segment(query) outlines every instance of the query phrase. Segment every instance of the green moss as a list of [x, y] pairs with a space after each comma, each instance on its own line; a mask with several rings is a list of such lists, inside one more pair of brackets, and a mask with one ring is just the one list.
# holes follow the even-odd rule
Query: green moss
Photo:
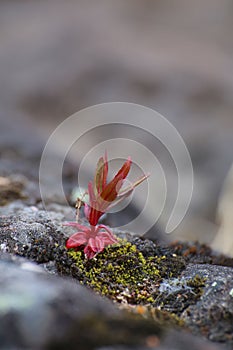
[[151, 304], [154, 302], [160, 282], [164, 276], [168, 277], [175, 272], [173, 263], [169, 258], [165, 256], [145, 258], [141, 252], [132, 244], [124, 240], [120, 240], [118, 244], [108, 247], [101, 253], [96, 256], [96, 258], [89, 260], [85, 259], [83, 252], [79, 251], [71, 250], [67, 253], [74, 261], [77, 269], [76, 274], [81, 283], [89, 286], [93, 289], [101, 294], [111, 298], [117, 301], [135, 304]]
[[88, 286], [103, 295], [117, 302], [121, 303], [123, 308], [130, 312], [149, 319], [155, 320], [157, 324], [184, 327], [184, 322], [182, 319], [182, 312], [191, 305], [196, 303], [202, 294], [203, 288], [205, 284], [205, 279], [197, 276], [191, 279], [181, 277], [181, 273], [186, 266], [183, 258], [169, 252], [169, 250], [155, 249], [155, 256], [144, 256], [137, 246], [125, 240], [119, 240], [119, 243], [106, 248], [93, 259], [89, 260], [85, 258], [83, 251], [68, 250], [67, 253], [70, 259], [69, 272], [83, 284]]
[[187, 285], [196, 289], [203, 289], [201, 288], [205, 286], [205, 284], [206, 278], [202, 277], [198, 275], [197, 275], [193, 278], [186, 281]]

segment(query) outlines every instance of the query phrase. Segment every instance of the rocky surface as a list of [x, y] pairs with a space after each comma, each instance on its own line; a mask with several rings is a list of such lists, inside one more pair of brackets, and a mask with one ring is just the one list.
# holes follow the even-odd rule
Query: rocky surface
[[[193, 349], [203, 346], [215, 350], [215, 345], [205, 344], [203, 338], [232, 346], [232, 341], [233, 298], [232, 267], [202, 263], [196, 264], [188, 262], [194, 260], [193, 248], [189, 255], [181, 250], [178, 255], [174, 248], [180, 245], [166, 246], [157, 245], [151, 241], [138, 238], [129, 234], [117, 234], [123, 238], [127, 238], [146, 259], [160, 259], [159, 278], [155, 277], [150, 281], [151, 295], [147, 298], [138, 299], [130, 297], [130, 279], [128, 283], [128, 292], [119, 285], [114, 284], [115, 290], [119, 289], [120, 293], [106, 293], [103, 300], [89, 289], [97, 290], [97, 294], [102, 294], [102, 289], [96, 289], [94, 284], [88, 283], [88, 276], [84, 277], [84, 271], [77, 268], [75, 260], [67, 252], [64, 246], [66, 238], [70, 233], [70, 228], [63, 227], [66, 211], [62, 205], [54, 205], [54, 211], [46, 212], [33, 206], [29, 207], [22, 202], [17, 202], [1, 207], [0, 221], [1, 277], [0, 320], [1, 325], [0, 341], [7, 346], [18, 346], [18, 348], [60, 348], [68, 343], [70, 348], [75, 348], [73, 343], [78, 344], [84, 349], [93, 349], [103, 346], [117, 344], [136, 345], [140, 348], [151, 348], [166, 349], [167, 343], [174, 337], [175, 349], [182, 349], [182, 345], [175, 341], [180, 336], [185, 347], [191, 335], [185, 333], [183, 329], [197, 335], [199, 339], [194, 338]], [[93, 270], [92, 276], [103, 258], [106, 265], [110, 263], [111, 248], [90, 262], [82, 261]], [[116, 269], [123, 265], [128, 253], [119, 257], [115, 256]], [[104, 276], [102, 270], [98, 278], [106, 280], [112, 284], [110, 271], [108, 276]], [[72, 276], [76, 283], [52, 275]], [[16, 336], [12, 339], [7, 331], [10, 324]], [[106, 300], [106, 296], [115, 302], [115, 306]], [[78, 281], [90, 287], [79, 286]], [[40, 265], [34, 265], [28, 262], [33, 261]], [[127, 311], [118, 310], [117, 305]], [[170, 332], [174, 327], [178, 333]], [[26, 260], [15, 256], [27, 257]], [[127, 331], [127, 342], [124, 335]], [[134, 257], [138, 256], [135, 250]], [[143, 292], [146, 285], [144, 281]]]
[[[144, 49], [136, 52], [130, 34], [122, 48], [115, 44], [111, 33], [105, 41], [106, 22], [100, 21], [102, 31], [96, 31], [96, 6], [84, 4], [80, 16], [89, 19], [85, 27], [89, 34], [87, 49], [81, 50], [87, 43], [81, 38], [76, 39], [76, 28], [83, 28], [83, 22], [76, 20], [75, 2], [58, 3], [56, 14], [51, 1], [46, 7], [38, 3], [22, 1], [23, 7], [17, 6], [12, 13], [9, 7], [15, 2], [1, 1], [1, 26], [9, 29], [0, 31], [6, 48], [1, 51], [2, 62], [0, 68], [4, 76], [1, 90], [0, 171], [0, 349], [70, 349], [123, 350], [135, 349], [182, 350], [204, 350], [231, 349], [233, 344], [233, 282], [233, 259], [214, 254], [208, 246], [193, 242], [165, 245], [136, 237], [128, 233], [116, 232], [117, 236], [128, 239], [130, 255], [119, 254], [118, 248], [108, 249], [91, 262], [84, 261], [83, 256], [71, 256], [65, 248], [65, 240], [73, 231], [63, 225], [64, 221], [72, 219], [72, 212], [60, 193], [50, 194], [45, 212], [41, 198], [38, 181], [38, 169], [44, 143], [36, 132], [44, 118], [44, 128], [85, 106], [111, 99], [117, 100], [128, 99], [160, 109], [171, 117], [171, 121], [180, 125], [191, 150], [199, 181], [197, 190], [202, 200], [195, 198], [194, 207], [206, 217], [214, 211], [216, 191], [221, 181], [209, 176], [218, 172], [223, 176], [232, 160], [232, 134], [231, 129], [232, 101], [231, 96], [232, 78], [224, 54], [212, 65], [203, 66], [191, 57], [184, 62], [183, 54], [186, 41], [177, 36], [176, 41], [177, 52], [169, 50], [175, 36], [166, 35], [169, 40], [159, 40], [161, 30], [156, 32], [155, 49], [150, 41]], [[141, 283], [136, 299], [133, 287], [127, 289], [124, 284], [111, 280], [115, 275], [95, 267], [108, 262], [114, 252], [116, 258], [114, 267], [121, 268], [130, 263], [131, 276], [135, 277], [137, 269], [145, 274], [146, 283]], [[69, 202], [71, 191], [76, 184], [73, 164], [65, 162], [63, 176], [64, 191]], [[140, 38], [141, 28], [135, 31], [131, 8], [127, 6], [127, 14], [119, 4], [116, 25], [129, 23], [135, 40]], [[94, 273], [95, 281], [106, 280], [117, 293], [110, 295], [94, 285], [89, 271]], [[37, 22], [33, 15], [35, 8], [51, 25], [41, 27], [41, 21]], [[149, 6], [142, 23], [159, 23], [150, 16], [151, 10]], [[191, 232], [195, 237], [207, 234], [193, 225]], [[215, 36], [207, 57], [215, 57]], [[121, 42], [123, 32], [116, 30], [114, 37], [117, 42]], [[141, 8], [143, 2], [137, 0], [136, 11], [142, 16]], [[97, 18], [106, 18], [105, 11], [100, 7]], [[115, 18], [114, 5], [108, 14], [109, 18]], [[67, 55], [56, 54], [69, 51], [73, 50], [67, 63]], [[201, 53], [205, 43], [204, 39], [202, 45], [196, 45], [197, 51]], [[20, 114], [24, 112], [34, 120], [34, 126], [30, 124], [30, 119]], [[96, 35], [102, 44], [96, 52]], [[173, 60], [179, 49], [182, 54], [178, 60]], [[28, 18], [35, 31], [28, 30]], [[227, 130], [227, 134], [219, 127], [223, 125], [223, 119]], [[77, 52], [82, 54], [77, 68]], [[225, 83], [218, 84], [223, 76], [227, 77]], [[51, 28], [56, 35], [47, 35]], [[154, 50], [162, 53], [161, 57], [156, 56]], [[37, 42], [32, 35], [38, 32]], [[125, 56], [126, 45], [130, 50]], [[148, 265], [154, 269], [151, 275]], [[143, 38], [148, 30], [144, 27]], [[22, 30], [27, 22], [27, 31]], [[210, 129], [210, 138], [205, 134]], [[114, 32], [114, 22], [110, 26]], [[65, 11], [67, 15], [59, 17]]]
[[[107, 323], [117, 319], [119, 313], [114, 306], [98, 297], [76, 283], [66, 280], [54, 278], [45, 273], [39, 267], [21, 259], [8, 258], [3, 255], [0, 261], [0, 283], [1, 287], [0, 308], [0, 340], [1, 348], [7, 349], [14, 348], [20, 349], [63, 348], [67, 345], [70, 348], [75, 348], [75, 345], [82, 348], [90, 348], [90, 344], [94, 345], [98, 345], [98, 340], [94, 339], [97, 335], [95, 330], [91, 330], [96, 322], [103, 327], [108, 327]], [[89, 335], [83, 331], [85, 327], [89, 327]], [[105, 337], [109, 335], [104, 329]]]
[[193, 345], [192, 349], [218, 350], [218, 347], [196, 338], [185, 332], [176, 332], [165, 329], [157, 322], [121, 311], [109, 301], [103, 299], [76, 282], [52, 276], [36, 265], [31, 263], [24, 259], [11, 256], [4, 254], [0, 254], [0, 285], [1, 289], [0, 304], [0, 348], [5, 349], [75, 349], [79, 348], [88, 349], [142, 349], [154, 348], [163, 350], [169, 349], [172, 343], [174, 349], [184, 350], [191, 341]]
[[191, 305], [184, 311], [183, 316], [187, 325], [190, 327], [195, 334], [201, 334], [211, 340], [224, 343], [225, 342], [233, 344], [233, 291], [232, 268], [222, 266], [210, 265], [198, 265], [190, 264], [183, 274], [184, 277], [189, 278], [194, 278], [197, 274], [205, 279], [205, 287], [202, 295], [195, 305]]

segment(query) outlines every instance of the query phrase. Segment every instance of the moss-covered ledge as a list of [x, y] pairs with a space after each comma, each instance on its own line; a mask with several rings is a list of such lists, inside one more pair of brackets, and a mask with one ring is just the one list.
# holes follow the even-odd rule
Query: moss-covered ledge
[[[205, 280], [197, 275], [192, 279], [180, 279], [179, 277], [186, 266], [185, 260], [168, 249], [162, 249], [153, 244], [154, 251], [146, 254], [139, 250], [137, 246], [147, 245], [148, 241], [144, 241], [139, 238], [131, 238], [132, 243], [124, 239], [120, 239], [118, 244], [108, 247], [94, 258], [90, 260], [86, 259], [82, 251], [76, 251], [72, 249], [66, 252], [70, 266], [68, 272], [82, 284], [87, 286], [102, 295], [109, 298], [121, 306], [135, 313], [141, 314], [143, 317], [152, 318], [162, 323], [184, 326], [184, 323], [180, 316], [184, 309], [195, 303], [201, 295]], [[62, 265], [57, 261], [57, 268], [61, 274], [67, 273], [67, 266], [65, 267], [63, 259]]]

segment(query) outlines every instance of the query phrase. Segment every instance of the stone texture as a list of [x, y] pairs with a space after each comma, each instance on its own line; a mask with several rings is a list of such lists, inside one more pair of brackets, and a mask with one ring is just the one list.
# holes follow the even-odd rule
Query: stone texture
[[198, 274], [206, 279], [203, 294], [196, 304], [188, 307], [182, 315], [188, 325], [195, 334], [202, 334], [210, 340], [220, 342], [226, 342], [233, 345], [233, 271], [230, 267], [211, 265], [200, 265], [190, 264], [182, 275], [188, 278], [193, 278]]
[[[59, 272], [71, 276], [73, 262], [68, 257], [64, 248], [66, 237], [71, 233], [70, 228], [62, 226], [66, 212], [65, 208], [60, 205], [51, 205], [55, 211], [47, 212], [34, 207], [12, 203], [1, 208], [0, 225], [0, 249], [2, 254], [11, 253], [11, 259], [4, 256], [0, 259], [1, 279], [0, 283], [1, 295], [0, 304], [2, 308], [2, 324], [0, 336], [4, 344], [11, 344], [11, 338], [6, 334], [10, 324], [16, 336], [16, 344], [23, 347], [37, 345], [40, 349], [60, 340], [62, 345], [66, 343], [72, 348], [73, 341], [82, 343], [83, 349], [94, 348], [93, 344], [97, 345], [99, 335], [101, 345], [105, 344], [103, 338], [110, 344], [119, 344], [123, 332], [129, 332], [128, 343], [140, 346], [150, 342], [151, 331], [157, 338], [162, 350], [166, 348], [160, 335], [164, 333], [166, 338], [166, 327], [161, 329], [161, 325], [156, 320], [151, 323], [148, 319], [139, 321], [142, 332], [136, 337], [130, 331], [137, 329], [138, 325], [133, 319], [132, 324], [128, 329], [127, 316], [120, 313], [120, 319], [106, 320], [100, 321], [101, 325], [109, 335], [98, 331], [98, 326], [92, 323], [93, 339], [86, 339], [86, 335], [76, 339], [77, 334], [72, 330], [79, 326], [83, 333], [88, 334], [89, 312], [99, 319], [96, 309], [100, 303], [103, 315], [117, 312], [109, 302], [102, 301], [84, 287], [80, 287], [77, 283], [50, 276], [58, 274], [57, 265], [59, 263]], [[232, 345], [233, 293], [233, 273], [231, 267], [203, 264], [197, 264], [189, 263], [186, 255], [186, 268], [183, 262], [176, 272], [176, 277], [164, 279], [160, 283], [160, 293], [153, 307], [159, 306], [162, 310], [175, 313], [195, 335], [204, 337], [212, 341]], [[125, 237], [134, 244], [145, 257], [151, 257], [155, 255], [170, 257], [174, 260], [177, 253], [174, 246], [160, 246], [148, 240], [143, 240], [127, 233], [118, 233], [121, 237]], [[205, 278], [198, 288], [189, 282], [197, 277]], [[39, 263], [40, 265], [32, 265], [29, 260]], [[113, 327], [116, 333], [116, 326], [119, 332], [113, 336]], [[15, 256], [28, 257], [28, 261]], [[58, 336], [53, 328], [60, 329]], [[187, 344], [186, 337], [184, 332], [184, 344]], [[109, 325], [106, 330], [105, 321]], [[193, 255], [190, 261], [195, 261]], [[180, 334], [183, 340], [183, 330]], [[32, 336], [37, 330], [37, 336]], [[29, 321], [31, 326], [26, 327]], [[155, 335], [152, 331], [155, 326]], [[195, 292], [197, 297], [192, 297]], [[180, 345], [176, 344], [178, 350]]]
[[[44, 272], [39, 270], [38, 266], [25, 261], [21, 260], [15, 262], [1, 256], [0, 265], [0, 340], [1, 348], [9, 349], [14, 347], [18, 349], [23, 348], [37, 349], [54, 347], [57, 342], [61, 348], [69, 337], [78, 343], [82, 342], [81, 337], [86, 338], [83, 334], [83, 322], [88, 328], [88, 320], [91, 321], [99, 320], [100, 324], [106, 322], [112, 318], [116, 317], [119, 313], [115, 307], [110, 303], [93, 294], [92, 292], [74, 282], [53, 277]], [[90, 343], [94, 341], [90, 339]]]

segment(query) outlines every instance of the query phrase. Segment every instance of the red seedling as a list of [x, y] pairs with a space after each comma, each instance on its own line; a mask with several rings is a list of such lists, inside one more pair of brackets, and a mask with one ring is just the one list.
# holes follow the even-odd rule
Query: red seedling
[[133, 189], [147, 178], [149, 175], [145, 175], [126, 188], [122, 190], [123, 183], [129, 172], [132, 163], [129, 156], [125, 162], [113, 179], [107, 184], [108, 166], [107, 154], [105, 152], [105, 156], [100, 158], [97, 164], [97, 167], [93, 183], [89, 182], [88, 187], [89, 203], [85, 203], [84, 212], [86, 217], [90, 224], [90, 227], [82, 225], [76, 222], [68, 223], [65, 225], [75, 227], [79, 230], [69, 238], [66, 243], [66, 248], [74, 248], [78, 250], [82, 249], [84, 246], [84, 251], [86, 258], [91, 259], [98, 253], [104, 250], [105, 247], [112, 244], [117, 243], [117, 239], [113, 234], [109, 228], [104, 225], [97, 225], [100, 218], [106, 211], [110, 209], [132, 193]]

